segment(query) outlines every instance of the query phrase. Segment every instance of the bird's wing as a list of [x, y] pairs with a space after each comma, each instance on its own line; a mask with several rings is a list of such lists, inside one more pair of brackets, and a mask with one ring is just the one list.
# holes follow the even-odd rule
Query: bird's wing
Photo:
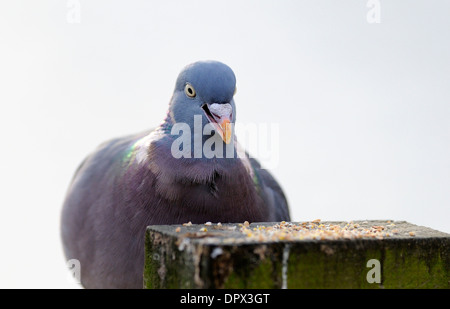
[[100, 144], [95, 150], [95, 151], [90, 154], [80, 163], [75, 172], [72, 178], [71, 183], [76, 179], [80, 172], [85, 166], [94, 156], [98, 155], [99, 150], [108, 150], [103, 152], [107, 153], [110, 152], [113, 148], [117, 148], [121, 149], [127, 146], [131, 142], [139, 139], [150, 134], [155, 129], [150, 129], [152, 130], [147, 130], [139, 133], [119, 138], [114, 138], [106, 141]]
[[268, 170], [262, 168], [258, 161], [253, 158], [249, 158], [250, 162], [253, 169], [254, 174], [254, 181], [256, 186], [258, 186], [265, 196], [267, 202], [274, 213], [276, 221], [290, 221], [290, 217], [288, 204], [287, 199], [282, 189], [279, 184], [275, 179], [269, 172]]

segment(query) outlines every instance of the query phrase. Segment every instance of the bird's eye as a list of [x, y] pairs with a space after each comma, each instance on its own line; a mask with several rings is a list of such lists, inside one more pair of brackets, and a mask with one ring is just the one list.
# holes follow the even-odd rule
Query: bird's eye
[[188, 84], [186, 84], [185, 89], [185, 93], [187, 96], [192, 98], [196, 96], [196, 94], [195, 90], [192, 85]]

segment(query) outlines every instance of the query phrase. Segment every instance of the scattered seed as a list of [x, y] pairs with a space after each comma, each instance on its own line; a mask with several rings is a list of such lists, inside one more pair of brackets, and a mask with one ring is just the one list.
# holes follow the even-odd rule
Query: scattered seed
[[183, 226], [192, 226], [192, 222], [190, 220], [188, 223], [184, 223]]
[[178, 226], [175, 231], [175, 232], [179, 233], [181, 230], [180, 226], [179, 228]]
[[355, 239], [370, 238], [383, 239], [390, 236], [396, 232], [384, 226], [361, 227], [358, 223], [349, 222], [344, 225], [338, 225], [322, 223], [319, 224], [318, 220], [315, 220], [317, 224], [311, 222], [295, 223], [282, 221], [280, 223], [269, 226], [258, 226], [255, 228], [250, 229], [247, 223], [232, 226], [236, 229], [239, 225], [239, 230], [241, 233], [249, 238], [260, 241], [268, 241], [297, 240], [308, 239], [321, 240], [344, 239]]
[[416, 235], [415, 232], [411, 231], [412, 232], [409, 232], [410, 237], [411, 236], [415, 236]]

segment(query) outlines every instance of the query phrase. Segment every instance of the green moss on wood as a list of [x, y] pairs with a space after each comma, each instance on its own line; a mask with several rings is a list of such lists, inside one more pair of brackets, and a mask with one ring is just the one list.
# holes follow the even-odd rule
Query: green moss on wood
[[[157, 230], [148, 229], [146, 236], [144, 288], [243, 288], [247, 289], [258, 288], [365, 288], [450, 288], [450, 237], [425, 238], [373, 239], [287, 242], [228, 244], [213, 241], [209, 242], [199, 239], [184, 238], [172, 233], [164, 234]], [[372, 259], [380, 260], [381, 266], [381, 283], [371, 283], [367, 282], [367, 273], [372, 269], [367, 266], [367, 262]]]

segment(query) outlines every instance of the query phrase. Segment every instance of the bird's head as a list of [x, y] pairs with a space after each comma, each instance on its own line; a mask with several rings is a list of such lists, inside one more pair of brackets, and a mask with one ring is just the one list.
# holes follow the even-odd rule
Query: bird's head
[[201, 116], [203, 126], [211, 122], [215, 130], [226, 144], [230, 143], [232, 139], [232, 125], [236, 119], [236, 115], [235, 104], [233, 98], [236, 88], [236, 79], [232, 70], [226, 65], [220, 62], [214, 61], [200, 61], [187, 66], [182, 70], [177, 79], [175, 88], [169, 108], [170, 115], [174, 123], [187, 123], [193, 130], [194, 126], [194, 116]]

